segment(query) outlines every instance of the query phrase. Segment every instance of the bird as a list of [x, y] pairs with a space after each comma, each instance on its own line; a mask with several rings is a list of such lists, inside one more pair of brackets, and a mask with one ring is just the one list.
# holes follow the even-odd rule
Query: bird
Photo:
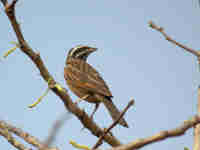
[[[119, 110], [113, 102], [112, 99], [113, 97], [111, 92], [109, 88], [106, 83], [101, 76], [95, 69], [93, 66], [86, 62], [89, 55], [97, 50], [97, 48], [92, 47], [84, 45], [77, 45], [69, 50], [66, 60], [64, 70], [64, 76], [66, 83], [71, 91], [78, 97], [82, 100], [84, 100], [90, 103], [94, 103], [95, 104], [95, 108], [91, 115], [92, 119], [95, 112], [96, 112], [98, 108], [100, 103], [103, 103], [107, 109], [112, 118], [113, 121], [117, 120], [120, 114]], [[128, 128], [129, 127], [127, 123], [124, 118], [119, 119], [119, 124], [123, 126]]]

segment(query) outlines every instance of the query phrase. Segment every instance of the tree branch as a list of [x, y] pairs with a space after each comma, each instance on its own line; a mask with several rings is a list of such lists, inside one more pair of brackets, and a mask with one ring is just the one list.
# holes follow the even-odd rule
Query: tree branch
[[0, 135], [7, 139], [8, 142], [16, 148], [20, 150], [32, 150], [27, 148], [26, 147], [15, 139], [9, 132], [4, 126], [3, 128], [0, 124]]
[[165, 33], [163, 28], [156, 25], [154, 22], [150, 21], [149, 24], [149, 25], [151, 28], [156, 30], [162, 34], [165, 38], [165, 39], [181, 48], [184, 48], [182, 49], [198, 57], [199, 58], [200, 57], [200, 53], [197, 51], [182, 44], [181, 44], [174, 40], [169, 36]]
[[112, 150], [131, 150], [141, 148], [149, 144], [150, 144], [167, 139], [168, 138], [180, 136], [184, 134], [187, 130], [193, 127], [199, 123], [200, 123], [200, 117], [196, 116], [195, 115], [192, 119], [184, 121], [183, 124], [178, 127], [171, 130], [162, 131], [152, 136], [145, 138], [139, 139], [137, 140], [124, 145], [109, 149]]
[[[44, 64], [41, 58], [39, 53], [35, 53], [25, 40], [20, 27], [18, 23], [17, 22], [15, 15], [15, 5], [17, 1], [18, 0], [13, 0], [11, 4], [8, 4], [5, 0], [1, 0], [1, 1], [4, 5], [5, 9], [5, 12], [9, 19], [11, 23], [17, 37], [20, 46], [20, 50], [26, 54], [29, 57], [39, 70], [41, 75], [45, 81], [49, 83], [49, 86], [54, 93], [58, 96], [59, 96], [62, 101], [67, 109], [77, 117], [85, 127], [89, 129], [94, 136], [100, 137], [104, 132], [87, 114], [76, 105], [75, 105], [65, 89], [60, 86], [62, 90], [56, 86], [57, 84], [56, 82]], [[109, 144], [113, 146], [118, 146], [121, 144], [119, 140], [117, 140], [114, 136], [106, 135], [105, 134], [104, 140]]]
[[[200, 150], [200, 124], [197, 124], [194, 128], [194, 139], [193, 150]], [[198, 100], [197, 109], [197, 113], [200, 117], [200, 86], [198, 89]]]
[[[165, 39], [174, 44], [178, 46], [184, 50], [196, 56], [198, 60], [199, 68], [200, 70], [200, 52], [191, 48], [188, 47], [182, 44], [181, 44], [174, 40], [165, 33], [163, 28], [158, 26], [154, 23], [151, 21], [150, 20], [149, 24], [151, 28], [156, 30], [160, 32], [165, 38]], [[194, 139], [193, 150], [199, 150], [200, 148], [200, 124], [197, 124], [194, 128]], [[197, 113], [200, 117], [200, 86], [198, 89], [198, 102], [197, 109]]]
[[56, 148], [51, 148], [47, 147], [44, 143], [41, 142], [36, 138], [32, 136], [28, 133], [23, 131], [23, 130], [5, 122], [6, 121], [1, 120], [0, 123], [0, 127], [6, 128], [8, 131], [13, 133], [19, 137], [20, 137], [26, 141], [28, 143], [41, 150], [41, 149], [56, 150]]
[[110, 125], [111, 126], [107, 128], [104, 132], [104, 135], [103, 133], [97, 142], [93, 147], [92, 150], [97, 149], [101, 144], [104, 137], [108, 132], [109, 134], [109, 131], [117, 125], [122, 117], [123, 117], [128, 109], [134, 104], [134, 100], [131, 100], [123, 111], [122, 111], [117, 120], [116, 120]]

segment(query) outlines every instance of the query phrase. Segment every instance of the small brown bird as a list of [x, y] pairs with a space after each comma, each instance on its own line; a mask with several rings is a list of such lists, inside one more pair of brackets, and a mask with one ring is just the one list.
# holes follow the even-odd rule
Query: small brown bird
[[[119, 117], [120, 113], [120, 112], [114, 104], [111, 98], [113, 97], [108, 87], [103, 79], [100, 75], [91, 65], [87, 63], [87, 57], [93, 52], [97, 50], [97, 48], [93, 48], [88, 46], [77, 46], [69, 50], [68, 55], [66, 61], [66, 65], [64, 69], [64, 77], [71, 91], [75, 93], [79, 98], [87, 101], [91, 103], [95, 103], [95, 109], [92, 114], [91, 116], [92, 118], [94, 114], [99, 106], [101, 102], [105, 105], [111, 116], [113, 120], [115, 120]], [[129, 126], [123, 117], [119, 122], [119, 124], [125, 127]]]

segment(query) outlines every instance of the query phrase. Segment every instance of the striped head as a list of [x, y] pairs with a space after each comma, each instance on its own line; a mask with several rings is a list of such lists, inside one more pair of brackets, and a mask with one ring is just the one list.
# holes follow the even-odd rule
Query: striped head
[[80, 59], [86, 61], [87, 61], [87, 57], [93, 52], [97, 50], [97, 48], [90, 47], [88, 46], [84, 46], [82, 45], [80, 46], [81, 45], [75, 47], [70, 49], [68, 53], [67, 60], [72, 59], [70, 58], [76, 59]]

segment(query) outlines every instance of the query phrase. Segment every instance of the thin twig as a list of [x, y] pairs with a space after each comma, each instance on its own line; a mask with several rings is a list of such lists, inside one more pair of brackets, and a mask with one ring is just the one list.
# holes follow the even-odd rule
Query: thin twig
[[[34, 52], [33, 50], [28, 44], [25, 40], [23, 35], [21, 31], [20, 25], [18, 23], [16, 19], [15, 12], [15, 8], [16, 0], [13, 0], [11, 4], [7, 4], [3, 7], [5, 7], [5, 12], [9, 19], [17, 37], [19, 45], [20, 45], [20, 50], [28, 56], [40, 71], [40, 74], [46, 82], [50, 81], [49, 86], [54, 93], [61, 99], [67, 109], [77, 117], [85, 127], [89, 129], [94, 136], [100, 137], [103, 133], [104, 132], [88, 115], [76, 105], [73, 102], [71, 98], [63, 87], [59, 86], [57, 89], [58, 85], [52, 76], [49, 72], [47, 68], [44, 64], [41, 58], [39, 53]], [[109, 144], [113, 146], [119, 146], [121, 143], [116, 137], [108, 135], [105, 135], [104, 140]], [[1, 1], [3, 4], [2, 0]]]
[[156, 25], [154, 22], [150, 21], [149, 24], [149, 25], [151, 28], [156, 30], [160, 32], [165, 38], [165, 39], [174, 44], [182, 48], [186, 51], [190, 53], [191, 53], [199, 58], [200, 56], [200, 54], [197, 52], [199, 51], [197, 51], [182, 44], [181, 44], [174, 40], [169, 36], [165, 33], [163, 28]]
[[118, 119], [113, 122], [110, 126], [111, 127], [108, 127], [104, 132], [102, 136], [101, 134], [101, 136], [97, 142], [93, 147], [92, 150], [93, 148], [93, 150], [98, 148], [101, 144], [104, 137], [108, 132], [118, 124], [120, 120], [124, 115], [129, 108], [133, 105], [134, 105], [134, 100], [131, 100], [125, 108], [121, 113], [118, 118]]
[[150, 144], [160, 141], [165, 140], [165, 139], [179, 136], [183, 135], [187, 130], [193, 127], [197, 124], [200, 123], [200, 118], [199, 116], [195, 116], [188, 120], [184, 121], [180, 126], [171, 130], [162, 131], [152, 136], [146, 138], [138, 139], [134, 141], [124, 145], [109, 149], [112, 150], [131, 150], [138, 149]]

